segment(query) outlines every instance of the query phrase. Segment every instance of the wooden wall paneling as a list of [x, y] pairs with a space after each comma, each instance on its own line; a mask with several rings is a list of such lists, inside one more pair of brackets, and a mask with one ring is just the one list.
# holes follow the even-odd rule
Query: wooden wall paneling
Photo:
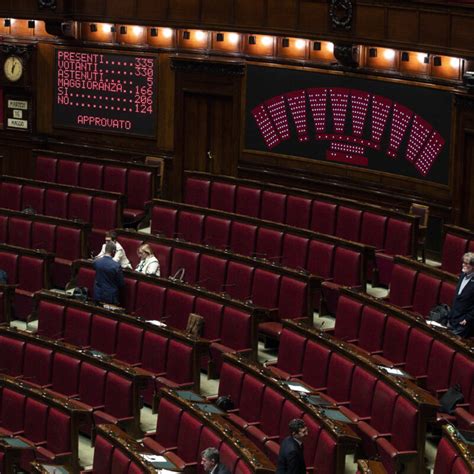
[[159, 57], [158, 90], [158, 122], [157, 145], [160, 150], [172, 151], [174, 146], [174, 125], [175, 103], [175, 74], [170, 65], [170, 59], [169, 55], [162, 53]]
[[388, 20], [387, 31], [388, 37], [391, 41], [395, 41], [403, 43], [418, 43], [418, 14], [416, 10], [412, 9], [401, 9], [390, 8], [388, 12]]
[[230, 25], [234, 23], [234, 4], [233, 0], [202, 0], [202, 21], [207, 24]]
[[108, 22], [106, 17], [107, 13], [107, 0], [75, 0], [74, 9], [75, 14], [80, 15], [91, 17], [103, 17], [104, 22]]
[[52, 113], [53, 107], [53, 76], [52, 72], [54, 67], [54, 46], [46, 43], [39, 43], [37, 51], [37, 72], [35, 76], [36, 80], [34, 87], [36, 91], [37, 100], [36, 113], [36, 126], [38, 133], [48, 135], [52, 134], [53, 130], [52, 126], [53, 122], [53, 117]]
[[136, 13], [135, 4], [135, 0], [106, 0], [106, 15], [111, 18], [116, 19], [121, 19], [134, 18]]
[[452, 14], [451, 19], [451, 42], [450, 46], [453, 48], [458, 48], [462, 50], [469, 51], [470, 56], [472, 56], [473, 39], [474, 23], [474, 16], [460, 16]]
[[267, 0], [267, 24], [272, 26], [272, 28], [280, 29], [284, 30], [293, 29], [296, 27], [298, 15], [298, 3], [293, 0]]
[[169, 7], [168, 14], [170, 20], [181, 21], [199, 22], [200, 18], [200, 0], [169, 0]]
[[148, 0], [136, 0], [136, 17], [138, 20], [147, 21], [151, 23], [155, 21], [158, 22], [167, 18], [168, 6], [169, 0], [152, 1]]
[[297, 30], [307, 32], [325, 34], [328, 30], [328, 2], [320, 3], [309, 1], [300, 1], [299, 14]]
[[27, 14], [38, 10], [37, 1], [27, 0], [16, 0], [14, 3], [15, 10], [19, 18], [22, 14]]
[[474, 128], [465, 132], [464, 153], [463, 160], [465, 167], [463, 176], [462, 197], [460, 201], [460, 215], [459, 224], [463, 227], [474, 229], [474, 182], [473, 178], [474, 172]]
[[365, 6], [362, 5], [357, 7], [357, 13], [355, 21], [355, 31], [357, 35], [369, 39], [384, 39], [386, 36], [386, 8], [382, 7], [378, 8]]
[[235, 24], [240, 26], [255, 27], [260, 28], [266, 26], [266, 0], [241, 0], [237, 2], [234, 0], [235, 10]]
[[432, 45], [442, 45], [445, 47], [449, 47], [450, 27], [450, 19], [448, 15], [442, 13], [428, 12], [420, 12], [419, 19], [419, 41], [421, 44]]

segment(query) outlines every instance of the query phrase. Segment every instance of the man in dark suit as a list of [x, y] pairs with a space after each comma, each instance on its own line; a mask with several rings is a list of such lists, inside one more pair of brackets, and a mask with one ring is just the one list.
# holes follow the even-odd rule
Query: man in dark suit
[[230, 470], [224, 465], [220, 463], [220, 457], [219, 452], [215, 447], [210, 447], [201, 452], [201, 463], [203, 467], [204, 472], [214, 474], [230, 474]]
[[278, 459], [276, 474], [306, 474], [306, 468], [303, 450], [303, 440], [308, 434], [308, 429], [305, 423], [302, 419], [292, 419], [289, 424], [289, 436], [284, 439], [281, 444]]
[[104, 250], [104, 256], [94, 261], [93, 266], [96, 272], [94, 287], [94, 301], [112, 304], [119, 304], [119, 291], [124, 285], [122, 269], [119, 263], [113, 260], [116, 249], [114, 242], [106, 242]]
[[448, 328], [455, 334], [461, 337], [469, 337], [474, 327], [474, 253], [470, 252], [464, 255], [462, 261], [462, 272], [457, 284], [456, 291], [451, 310], [448, 316]]

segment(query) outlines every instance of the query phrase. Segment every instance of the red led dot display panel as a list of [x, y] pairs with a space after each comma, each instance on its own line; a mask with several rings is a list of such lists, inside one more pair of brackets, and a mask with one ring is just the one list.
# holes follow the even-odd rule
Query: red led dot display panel
[[68, 49], [57, 49], [55, 53], [53, 123], [56, 128], [72, 128], [87, 131], [94, 131], [151, 137], [156, 137], [157, 107], [157, 66], [155, 57], [147, 55], [128, 55], [103, 52], [92, 52]]

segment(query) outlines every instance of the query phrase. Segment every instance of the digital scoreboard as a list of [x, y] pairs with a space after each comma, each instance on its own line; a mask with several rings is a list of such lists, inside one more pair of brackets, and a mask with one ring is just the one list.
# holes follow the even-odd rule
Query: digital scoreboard
[[144, 55], [129, 55], [106, 52], [97, 52], [63, 49], [56, 49], [55, 54], [53, 123], [56, 128], [72, 128], [87, 131], [95, 131], [152, 137], [156, 136], [157, 82], [157, 66], [155, 57]]

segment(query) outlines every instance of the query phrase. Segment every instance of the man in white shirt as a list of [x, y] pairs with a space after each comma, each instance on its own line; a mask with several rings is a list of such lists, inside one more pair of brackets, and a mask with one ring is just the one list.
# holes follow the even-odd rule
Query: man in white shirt
[[119, 263], [122, 269], [130, 269], [132, 268], [130, 263], [123, 248], [117, 240], [117, 233], [113, 230], [111, 230], [106, 233], [105, 242], [102, 247], [100, 253], [94, 259], [102, 258], [105, 254], [105, 247], [107, 242], [112, 242], [115, 244], [116, 250], [113, 260]]

